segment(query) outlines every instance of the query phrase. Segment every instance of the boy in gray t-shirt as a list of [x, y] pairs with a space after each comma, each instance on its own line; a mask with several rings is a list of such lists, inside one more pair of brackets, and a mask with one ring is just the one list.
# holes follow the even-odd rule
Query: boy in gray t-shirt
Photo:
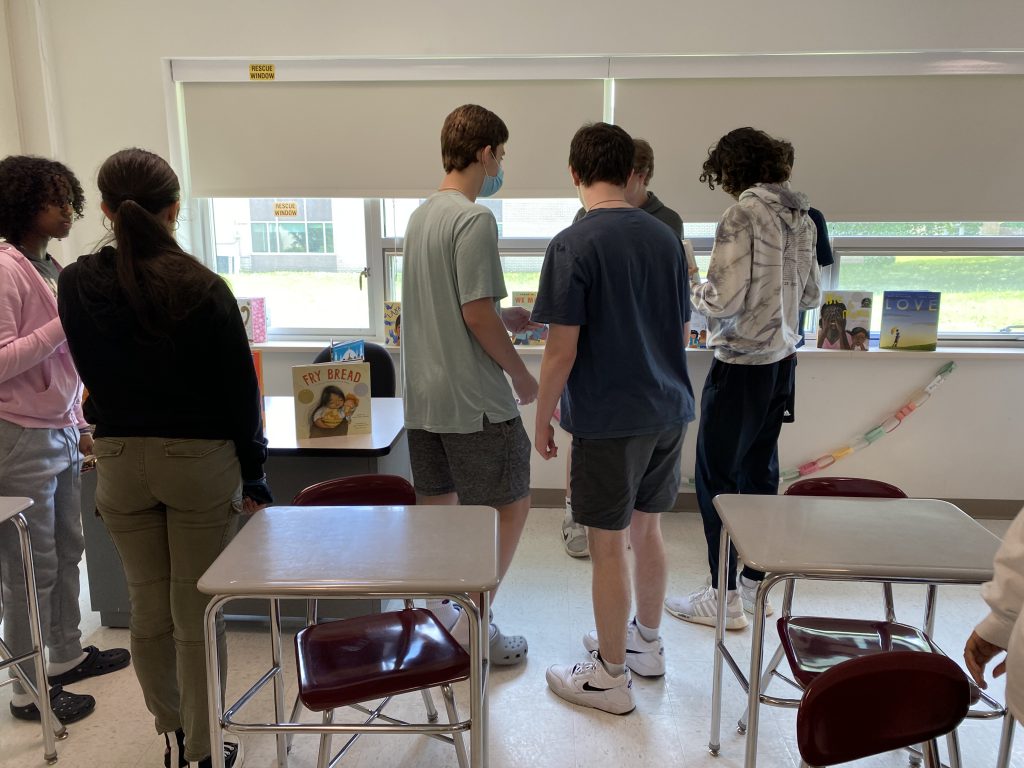
[[[530, 444], [516, 406], [534, 401], [538, 385], [511, 344], [508, 332], [534, 327], [525, 310], [499, 312], [498, 301], [507, 295], [498, 250], [498, 228], [491, 210], [475, 203], [477, 197], [494, 194], [500, 186], [508, 129], [497, 115], [477, 105], [463, 105], [448, 115], [441, 131], [442, 157], [446, 174], [438, 189], [413, 213], [405, 234], [402, 301], [404, 333], [402, 342], [405, 413], [414, 483], [420, 503], [485, 505], [499, 510], [499, 568], [502, 579], [509, 567], [529, 511], [529, 474]], [[493, 623], [490, 628], [490, 657], [493, 664], [517, 664], [525, 659], [528, 643], [519, 635], [503, 635]], [[467, 621], [452, 603], [437, 601], [428, 605], [462, 642], [467, 642]]]

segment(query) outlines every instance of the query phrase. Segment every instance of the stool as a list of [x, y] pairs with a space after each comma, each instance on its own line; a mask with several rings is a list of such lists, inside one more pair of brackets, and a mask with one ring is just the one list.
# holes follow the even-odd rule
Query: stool
[[[50, 705], [45, 664], [45, 654], [42, 637], [30, 535], [26, 521], [22, 512], [32, 505], [32, 499], [20, 497], [0, 498], [0, 524], [10, 521], [18, 531], [27, 596], [28, 616], [33, 647], [32, 651], [16, 656], [0, 638], [0, 670], [11, 667], [17, 678], [34, 699], [40, 715], [44, 746], [44, 757], [50, 766], [58, 761], [55, 740], [66, 738], [67, 730], [54, 716]], [[37, 684], [42, 686], [42, 695], [17, 665], [34, 657]]]

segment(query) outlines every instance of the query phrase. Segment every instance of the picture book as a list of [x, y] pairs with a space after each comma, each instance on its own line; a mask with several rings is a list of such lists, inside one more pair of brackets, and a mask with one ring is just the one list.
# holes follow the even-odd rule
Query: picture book
[[914, 351], [934, 351], [937, 345], [940, 293], [921, 291], [886, 291], [883, 298], [882, 323], [879, 346], [883, 349]]
[[263, 397], [264, 397], [264, 382], [262, 358], [262, 350], [250, 350], [253, 364], [256, 375], [260, 399], [261, 417], [265, 426], [265, 417]]
[[385, 346], [400, 346], [401, 334], [401, 301], [384, 301], [384, 334]]
[[236, 299], [243, 321], [249, 343], [264, 343], [267, 339], [267, 329], [266, 302], [264, 298], [240, 297]]
[[868, 351], [873, 301], [872, 292], [848, 291], [824, 291], [819, 316], [817, 334], [817, 345], [818, 349], [835, 350]]
[[354, 363], [331, 363], [296, 366], [292, 367], [292, 375], [297, 438], [301, 439], [371, 434], [370, 367], [366, 362]]
[[[544, 345], [549, 328], [545, 327], [519, 333], [511, 334], [513, 344], [520, 346], [529, 346]], [[530, 292], [512, 291], [512, 298], [513, 306], [524, 308], [531, 313], [537, 296], [537, 292]]]
[[690, 333], [687, 346], [690, 349], [707, 349], [707, 340], [708, 326], [706, 316], [692, 309], [691, 305], [690, 328]]
[[331, 347], [331, 358], [332, 362], [360, 362], [365, 360], [365, 343], [363, 339], [350, 342], [332, 342]]

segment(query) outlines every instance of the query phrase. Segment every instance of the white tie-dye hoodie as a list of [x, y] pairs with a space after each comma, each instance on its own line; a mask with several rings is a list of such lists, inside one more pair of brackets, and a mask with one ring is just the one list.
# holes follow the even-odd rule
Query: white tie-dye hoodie
[[797, 350], [799, 310], [816, 308], [820, 301], [820, 270], [815, 258], [816, 228], [807, 215], [809, 204], [806, 195], [789, 189], [788, 184], [757, 184], [741, 193], [737, 202], [725, 212], [718, 226], [706, 281], [693, 284], [691, 297], [694, 309], [708, 317], [708, 347], [713, 348], [717, 359], [728, 363], [758, 365], [770, 364], [786, 358]]

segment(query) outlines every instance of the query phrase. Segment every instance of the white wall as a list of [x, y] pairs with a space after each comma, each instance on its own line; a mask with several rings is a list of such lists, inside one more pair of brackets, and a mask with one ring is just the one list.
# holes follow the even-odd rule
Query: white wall
[[[930, 0], [862, 0], [856, 3], [663, 0], [634, 9], [616, 0], [525, 0], [497, 5], [401, 0], [384, 4], [311, 0], [290, 4], [252, 0], [179, 0], [173, 3], [109, 0], [6, 0], [7, 37], [0, 45], [1, 60], [9, 46], [14, 65], [10, 75], [0, 60], [0, 98], [6, 111], [11, 109], [9, 80], [14, 83], [23, 151], [55, 152], [81, 176], [90, 202], [86, 217], [73, 232], [65, 253], [85, 252], [102, 236], [93, 178], [100, 164], [112, 151], [134, 144], [166, 155], [168, 148], [161, 59], [179, 57], [325, 55], [349, 56], [576, 55], [1020, 49], [1024, 4], [1016, 0], [992, 0], [972, 4]], [[1024, 499], [1019, 447], [1023, 424], [1017, 403], [1024, 388], [1024, 368], [1017, 359], [961, 359], [961, 367], [921, 412], [876, 445], [837, 466], [844, 472], [895, 481], [912, 494], [975, 498]], [[876, 355], [850, 360], [807, 354], [800, 358], [798, 424], [785, 428], [781, 459], [786, 467], [833, 450], [900, 406], [912, 391], [928, 381], [946, 357], [923, 354], [919, 359]], [[267, 352], [266, 363], [270, 392], [287, 393], [286, 367], [312, 358], [304, 352]], [[563, 484], [564, 466], [534, 461], [534, 487], [557, 488]], [[691, 355], [693, 381], [698, 392], [706, 372], [708, 355]], [[48, 61], [35, 39], [38, 17], [48, 44]], [[685, 466], [692, 466], [694, 437], [687, 438]], [[50, 77], [50, 105], [42, 93], [46, 74]], [[0, 127], [9, 136], [10, 117], [3, 116]], [[17, 146], [5, 137], [0, 150]], [[529, 358], [535, 372], [540, 358]]]
[[[1019, 442], [1024, 430], [1024, 411], [1018, 406], [1024, 386], [1024, 368], [1019, 357], [961, 350], [935, 353], [833, 353], [805, 350], [798, 355], [796, 423], [785, 426], [780, 441], [781, 468], [792, 468], [839, 449], [887, 419], [932, 380], [941, 366], [953, 359], [958, 367], [919, 410], [913, 413], [893, 432], [821, 473], [868, 477], [895, 483], [910, 495], [949, 498], [1024, 500]], [[266, 394], [291, 395], [289, 366], [310, 363], [320, 347], [300, 350], [263, 349]], [[563, 458], [545, 461], [534, 452], [531, 462], [533, 488], [562, 488], [566, 479]], [[709, 351], [687, 352], [691, 380], [698, 401], [711, 359]], [[684, 475], [692, 478], [697, 424], [693, 422], [683, 446]], [[523, 356], [534, 375], [538, 375], [541, 355], [527, 351]], [[534, 407], [523, 408], [523, 420], [532, 439]], [[565, 445], [569, 437], [561, 435], [560, 445]]]

